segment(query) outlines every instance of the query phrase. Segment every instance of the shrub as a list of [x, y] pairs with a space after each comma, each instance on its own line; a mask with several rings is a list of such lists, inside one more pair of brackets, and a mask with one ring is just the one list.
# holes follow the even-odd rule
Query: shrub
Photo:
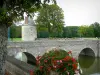
[[78, 63], [76, 59], [72, 57], [72, 55], [71, 51], [67, 52], [65, 50], [59, 49], [53, 48], [55, 49], [50, 50], [52, 51], [47, 52], [42, 56], [38, 56], [37, 59], [37, 63], [38, 67], [36, 71], [35, 70], [35, 75], [53, 75], [50, 73], [54, 72], [58, 74], [55, 75], [74, 75], [76, 70], [77, 70], [77, 67]]

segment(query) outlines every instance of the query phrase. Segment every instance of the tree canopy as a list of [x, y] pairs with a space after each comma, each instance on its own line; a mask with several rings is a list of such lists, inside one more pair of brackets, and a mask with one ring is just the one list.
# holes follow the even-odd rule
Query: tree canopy
[[23, 17], [23, 13], [26, 12], [29, 16], [29, 13], [33, 13], [34, 12], [39, 8], [43, 6], [44, 4], [48, 4], [46, 3], [52, 1], [53, 3], [57, 3], [56, 2], [55, 0], [0, 0], [0, 24], [3, 24], [1, 25], [6, 24], [8, 26], [10, 26], [12, 24], [13, 20], [20, 19], [24, 18]]
[[63, 10], [57, 5], [51, 4], [53, 5], [45, 5], [45, 8], [41, 8], [38, 13], [37, 19], [36, 20], [37, 28], [38, 32], [41, 32], [41, 28], [45, 28], [45, 29], [49, 34], [50, 37], [61, 37], [63, 32], [64, 20]]
[[85, 25], [81, 26], [80, 26], [78, 31], [81, 38], [82, 37], [94, 37], [94, 31], [93, 27]]
[[94, 30], [94, 33], [95, 37], [100, 37], [100, 24], [97, 22], [94, 23], [90, 25]]

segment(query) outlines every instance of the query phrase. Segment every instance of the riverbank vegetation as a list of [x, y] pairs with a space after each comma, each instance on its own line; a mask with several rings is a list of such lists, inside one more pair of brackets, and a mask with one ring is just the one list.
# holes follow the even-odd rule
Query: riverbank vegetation
[[[89, 39], [94, 38], [99, 38], [100, 36], [99, 32], [100, 34], [100, 24], [96, 22], [90, 25], [75, 26], [68, 26], [64, 27], [64, 25], [62, 29], [62, 34], [59, 36], [61, 37], [57, 36], [51, 36], [50, 31], [49, 33], [46, 27], [42, 27], [37, 30], [38, 31], [40, 32], [37, 32], [37, 37], [39, 38], [91, 38]], [[16, 38], [21, 38], [21, 34], [22, 36], [21, 32], [22, 28], [21, 30], [21, 26], [16, 27], [12, 26], [11, 25], [10, 32], [10, 38], [13, 38], [11, 39]], [[56, 31], [55, 33], [54, 31], [53, 35], [57, 35]]]

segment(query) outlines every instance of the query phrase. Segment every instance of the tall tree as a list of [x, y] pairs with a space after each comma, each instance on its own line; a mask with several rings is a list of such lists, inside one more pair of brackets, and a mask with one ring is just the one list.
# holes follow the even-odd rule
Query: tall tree
[[41, 31], [39, 29], [42, 27], [48, 28], [49, 36], [54, 37], [61, 37], [63, 32], [64, 20], [63, 10], [57, 5], [51, 4], [53, 5], [45, 5], [45, 8], [40, 9], [40, 11], [38, 13], [37, 20], [36, 18], [36, 22], [38, 29], [37, 27], [38, 31]]
[[92, 28], [93, 26], [94, 32], [95, 37], [100, 37], [100, 24], [98, 22], [96, 22], [92, 24], [91, 25]]
[[23, 17], [23, 12], [26, 12], [29, 16], [29, 13], [34, 13], [32, 12], [38, 11], [36, 10], [42, 6], [42, 5], [47, 4], [47, 2], [53, 1], [53, 3], [57, 3], [56, 2], [55, 0], [0, 0], [0, 75], [4, 75], [5, 72], [4, 67], [5, 60], [7, 53], [7, 46], [6, 48], [7, 44], [7, 29], [11, 24], [12, 26], [12, 22], [15, 20], [22, 19]]

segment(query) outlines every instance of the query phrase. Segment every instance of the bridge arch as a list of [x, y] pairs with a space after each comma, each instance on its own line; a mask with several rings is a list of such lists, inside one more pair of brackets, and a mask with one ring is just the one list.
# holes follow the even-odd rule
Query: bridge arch
[[89, 56], [95, 57], [95, 52], [90, 48], [84, 48], [79, 54], [80, 57], [82, 55]]
[[22, 61], [32, 65], [36, 65], [36, 60], [35, 55], [34, 57], [31, 53], [25, 52], [18, 52], [15, 56], [15, 58]]
[[79, 64], [81, 68], [90, 68], [88, 67], [92, 66], [93, 62], [94, 64], [95, 59], [95, 55], [94, 51], [90, 48], [84, 48], [79, 54], [78, 58]]

